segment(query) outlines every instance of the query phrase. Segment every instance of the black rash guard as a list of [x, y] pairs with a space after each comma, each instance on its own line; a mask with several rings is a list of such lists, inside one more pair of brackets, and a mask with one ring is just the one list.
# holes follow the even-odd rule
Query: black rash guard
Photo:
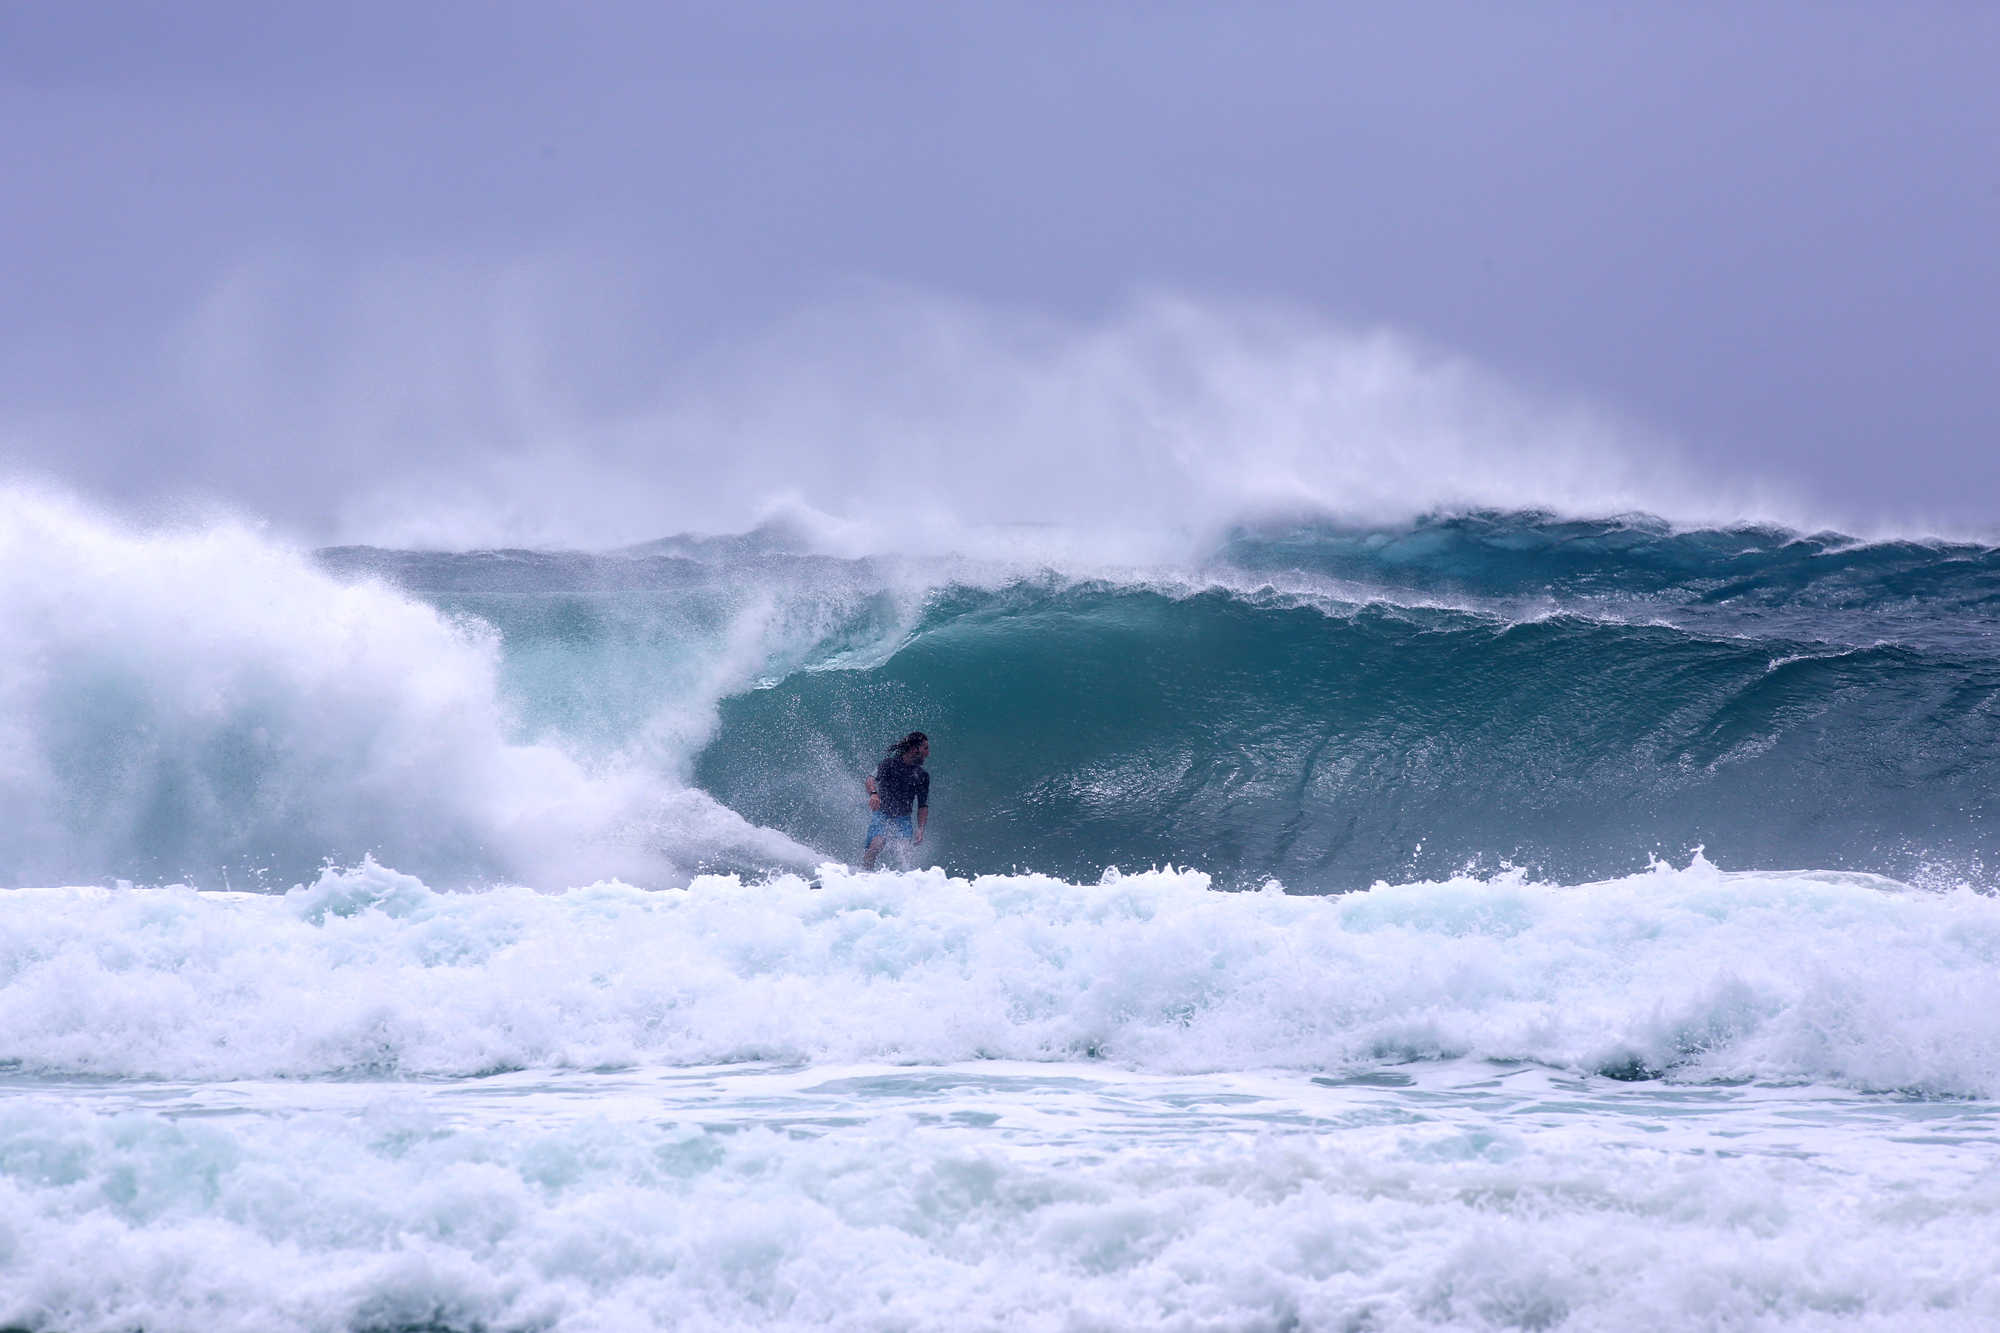
[[881, 800], [880, 813], [887, 818], [910, 817], [913, 806], [928, 809], [929, 774], [921, 765], [909, 765], [898, 756], [890, 756], [881, 761], [876, 774], [876, 787]]

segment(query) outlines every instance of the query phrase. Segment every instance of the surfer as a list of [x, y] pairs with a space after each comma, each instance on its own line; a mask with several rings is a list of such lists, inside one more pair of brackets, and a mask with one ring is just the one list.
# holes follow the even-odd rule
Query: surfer
[[872, 814], [864, 842], [862, 869], [871, 872], [887, 840], [893, 836], [913, 844], [922, 844], [928, 813], [929, 773], [921, 766], [931, 751], [927, 735], [915, 730], [892, 745], [873, 776], [863, 779]]

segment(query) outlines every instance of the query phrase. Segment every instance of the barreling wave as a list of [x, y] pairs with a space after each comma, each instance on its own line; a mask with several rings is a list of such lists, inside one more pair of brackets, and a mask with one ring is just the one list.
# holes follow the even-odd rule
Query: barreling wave
[[240, 527], [142, 536], [64, 506], [10, 495], [0, 680], [7, 706], [0, 778], [15, 816], [0, 841], [11, 883], [294, 884], [371, 854], [442, 887], [499, 882], [680, 884], [704, 870], [775, 872], [853, 856], [863, 815], [859, 782], [887, 738], [919, 726], [934, 736], [937, 814], [925, 851], [957, 875], [1028, 869], [1088, 881], [1107, 867], [1192, 866], [1225, 886], [1324, 891], [1510, 869], [1564, 883], [1615, 877], [1697, 849], [1728, 869], [1818, 868], [1979, 885], [1999, 851], [1999, 555], [1992, 548], [1521, 514], [1469, 513], [1378, 531], [1305, 524], [1240, 530], [1198, 563], [1140, 568], [817, 555], [794, 533], [672, 540], [613, 554], [329, 550], [308, 561]]
[[1631, 872], [1653, 855], [1683, 856], [1698, 846], [1730, 866], [1844, 868], [1952, 882], [1979, 876], [1996, 851], [2000, 670], [1993, 653], [2000, 559], [1991, 548], [1915, 543], [1868, 544], [1760, 529], [1682, 532], [1646, 520], [1578, 522], [1475, 514], [1385, 533], [1305, 528], [1238, 535], [1199, 579], [1038, 581], [942, 590], [898, 650], [864, 669], [805, 670], [722, 703], [719, 736], [695, 767], [696, 780], [735, 809], [816, 846], [838, 847], [847, 835], [846, 776], [867, 762], [866, 743], [915, 718], [937, 737], [936, 770], [952, 816], [939, 822], [939, 855], [967, 871], [1028, 867], [1076, 878], [1108, 864], [1192, 864], [1238, 886], [1275, 876], [1294, 888], [1326, 890], [1512, 866], [1565, 882]]

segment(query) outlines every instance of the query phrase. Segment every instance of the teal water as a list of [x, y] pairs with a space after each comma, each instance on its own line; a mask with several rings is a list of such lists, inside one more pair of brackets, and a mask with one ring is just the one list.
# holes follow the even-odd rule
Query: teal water
[[[1561, 522], [1533, 515], [1471, 515], [1375, 533], [1311, 527], [1239, 532], [1191, 567], [1129, 571], [970, 568], [958, 562], [841, 561], [784, 550], [782, 541], [686, 542], [615, 555], [322, 553], [334, 569], [376, 572], [448, 611], [496, 627], [520, 729], [601, 754], [644, 745], [663, 694], [711, 688], [713, 720], [699, 745], [651, 758], [732, 809], [830, 858], [851, 858], [861, 825], [858, 783], [886, 739], [918, 726], [932, 734], [938, 811], [927, 856], [958, 874], [1027, 869], [1094, 878], [1105, 866], [1191, 865], [1234, 887], [1276, 878], [1295, 890], [1324, 891], [1508, 867], [1563, 881], [1619, 875], [1700, 849], [1725, 868], [1817, 867], [1959, 883], [2000, 855], [2000, 556], [1987, 547], [1855, 541], [1756, 528], [1679, 532], [1649, 521]], [[713, 682], [713, 659], [748, 614], [762, 627], [731, 681]]]

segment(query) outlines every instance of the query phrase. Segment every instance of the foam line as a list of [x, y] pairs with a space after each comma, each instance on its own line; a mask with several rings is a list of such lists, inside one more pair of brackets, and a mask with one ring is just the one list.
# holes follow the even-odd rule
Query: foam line
[[823, 866], [818, 882], [700, 877], [687, 889], [650, 893], [611, 883], [550, 895], [519, 889], [448, 895], [373, 863], [281, 896], [220, 896], [185, 890], [56, 890], [0, 896], [0, 1060], [32, 1073], [195, 1079], [344, 1075], [465, 1075], [497, 1069], [759, 1061], [908, 1062], [1101, 1059], [1163, 1073], [1283, 1067], [1326, 1071], [1383, 1060], [1483, 1056], [1635, 1077], [1804, 1079], [1959, 1096], [2000, 1093], [1999, 903], [1969, 891], [1929, 894], [1849, 875], [1727, 875], [1701, 862], [1571, 889], [1505, 878], [1394, 885], [1332, 899], [1211, 891], [1203, 875], [1163, 870], [1085, 886], [1033, 875], [951, 879], [937, 872], [861, 875]]

